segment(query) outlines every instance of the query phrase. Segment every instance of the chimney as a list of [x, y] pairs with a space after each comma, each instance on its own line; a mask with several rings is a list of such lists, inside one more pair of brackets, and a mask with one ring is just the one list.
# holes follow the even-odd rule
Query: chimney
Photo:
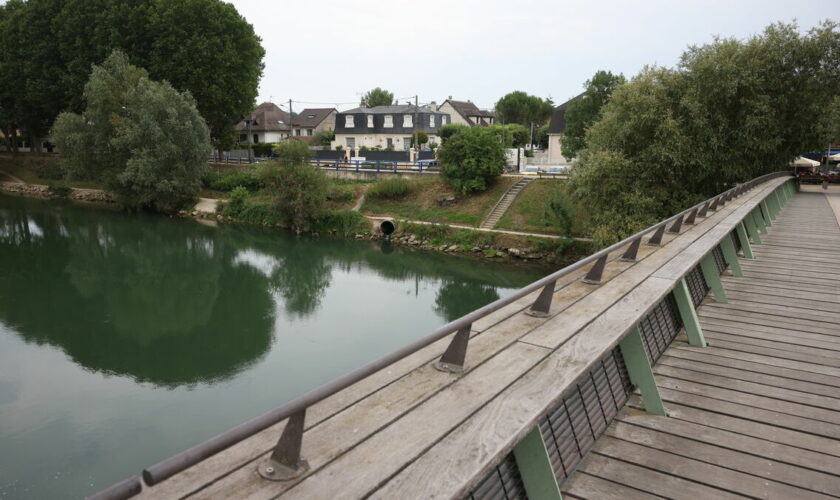
[[451, 95], [447, 97], [449, 98], [447, 99], [452, 100], [452, 96]]

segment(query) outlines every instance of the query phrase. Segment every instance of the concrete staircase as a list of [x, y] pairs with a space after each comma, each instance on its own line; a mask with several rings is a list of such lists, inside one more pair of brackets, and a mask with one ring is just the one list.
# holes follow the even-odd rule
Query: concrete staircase
[[524, 177], [514, 184], [499, 200], [489, 214], [481, 224], [481, 228], [491, 229], [495, 227], [498, 222], [521, 191], [535, 179], [528, 177]]

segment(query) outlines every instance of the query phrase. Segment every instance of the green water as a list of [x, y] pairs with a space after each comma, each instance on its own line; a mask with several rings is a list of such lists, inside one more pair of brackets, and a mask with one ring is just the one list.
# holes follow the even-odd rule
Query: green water
[[299, 238], [273, 231], [237, 226], [207, 226], [194, 221], [147, 215], [130, 215], [66, 203], [0, 197], [0, 498], [79, 498], [257, 415], [432, 331], [438, 326], [509, 293], [545, 274], [549, 269], [499, 264], [356, 241]]

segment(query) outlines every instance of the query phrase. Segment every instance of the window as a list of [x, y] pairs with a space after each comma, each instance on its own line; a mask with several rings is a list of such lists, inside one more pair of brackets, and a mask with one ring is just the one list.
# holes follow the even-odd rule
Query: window
[[411, 146], [412, 138], [413, 137], [405, 137], [403, 140], [403, 144], [404, 150], [409, 150]]
[[373, 128], [374, 126], [374, 120], [373, 115], [367, 115], [367, 127], [369, 128]]
[[353, 137], [347, 137], [346, 140], [346, 144], [348, 148], [355, 148], [355, 138]]
[[442, 116], [441, 124], [444, 125], [448, 123], [448, 117], [449, 116], [446, 115]]
[[394, 145], [393, 138], [389, 138], [391, 137], [387, 138], [387, 147], [389, 148], [393, 148]]
[[435, 128], [435, 117], [434, 115], [430, 115], [429, 118], [429, 127], [431, 128]]
[[384, 118], [384, 124], [383, 126], [387, 128], [392, 128], [393, 126], [393, 116], [391, 115], [385, 115]]
[[307, 136], [313, 136], [313, 129], [307, 129]]
[[352, 115], [346, 115], [345, 118], [345, 127], [348, 128], [353, 128], [354, 126], [354, 116]]
[[253, 143], [259, 143], [259, 135], [257, 134], [253, 134]]
[[295, 131], [295, 135], [298, 136], [302, 135], [301, 134], [301, 129], [296, 129]]
[[314, 119], [315, 117], [315, 115], [313, 114], [308, 114], [306, 115], [308, 119]]
[[410, 115], [404, 115], [403, 127], [406, 128], [411, 128], [413, 127], [413, 123], [412, 116]]

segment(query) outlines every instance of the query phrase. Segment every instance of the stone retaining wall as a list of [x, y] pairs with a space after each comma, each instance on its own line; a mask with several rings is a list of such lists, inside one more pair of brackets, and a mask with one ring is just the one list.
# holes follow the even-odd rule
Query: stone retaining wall
[[[13, 182], [0, 182], [0, 191], [11, 194], [37, 198], [50, 199], [63, 198], [49, 191], [49, 187], [45, 185], [33, 184], [28, 184]], [[96, 189], [72, 188], [67, 198], [72, 200], [81, 201], [103, 203], [114, 203], [113, 198], [102, 190]]]

